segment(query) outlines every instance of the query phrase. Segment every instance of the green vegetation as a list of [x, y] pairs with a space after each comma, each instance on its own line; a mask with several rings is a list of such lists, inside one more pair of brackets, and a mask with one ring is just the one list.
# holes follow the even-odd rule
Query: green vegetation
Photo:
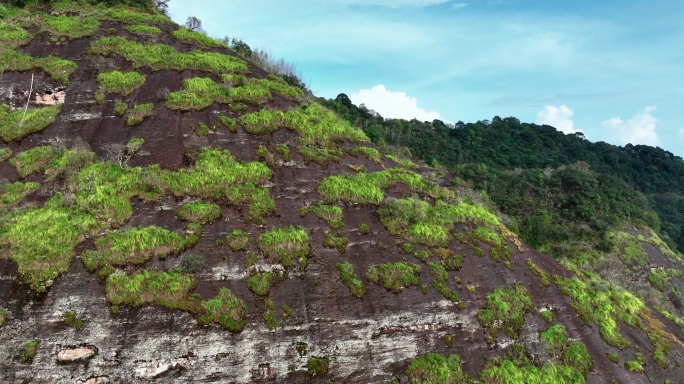
[[38, 350], [39, 346], [39, 341], [31, 341], [26, 343], [23, 347], [23, 354], [21, 358], [22, 363], [24, 363], [28, 364], [32, 363]]
[[169, 109], [176, 110], [201, 110], [211, 106], [214, 102], [226, 104], [230, 102], [230, 98], [224, 86], [216, 83], [209, 78], [192, 78], [183, 80], [183, 88], [179, 91], [169, 93], [165, 104]]
[[329, 230], [324, 230], [324, 237], [323, 244], [325, 247], [337, 249], [340, 254], [344, 253], [346, 249], [348, 240], [345, 236], [336, 236], [333, 232]]
[[120, 94], [126, 96], [130, 94], [144, 84], [145, 80], [145, 76], [137, 72], [122, 72], [115, 70], [108, 72], [100, 73], [98, 76], [98, 81], [107, 92]]
[[525, 287], [519, 284], [513, 284], [512, 289], [503, 288], [498, 288], [487, 294], [487, 303], [485, 308], [481, 309], [478, 313], [478, 320], [481, 326], [486, 329], [493, 340], [497, 339], [499, 330], [501, 330], [513, 339], [517, 339], [520, 331], [524, 323], [524, 317], [525, 313], [533, 313], [534, 307], [531, 298]]
[[536, 275], [542, 285], [547, 286], [548, 286], [553, 283], [551, 276], [543, 269], [534, 264], [530, 258], [529, 257], [526, 261], [526, 262], [531, 271]]
[[265, 297], [264, 301], [267, 309], [262, 316], [264, 320], [267, 327], [271, 330], [275, 330], [278, 326], [275, 314], [275, 307], [273, 302], [269, 299]]
[[29, 194], [33, 192], [39, 188], [41, 184], [34, 182], [17, 182], [13, 183], [0, 185], [0, 211], [4, 210], [7, 206], [17, 202], [21, 200]]
[[231, 132], [236, 133], [237, 131], [236, 125], [237, 121], [237, 119], [228, 117], [223, 115], [217, 115], [217, 120], [222, 124]]
[[629, 342], [621, 335], [617, 322], [617, 318], [634, 327], [643, 325], [639, 315], [643, 307], [643, 303], [633, 295], [616, 287], [607, 287], [596, 282], [586, 282], [576, 278], [568, 278], [556, 277], [555, 282], [561, 292], [574, 300], [573, 307], [584, 321], [588, 323], [594, 321], [599, 327], [599, 331], [602, 338], [606, 343], [617, 348], [629, 347]]
[[7, 312], [0, 310], [0, 329], [3, 326], [8, 316]]
[[422, 270], [421, 266], [416, 264], [409, 264], [400, 262], [394, 263], [385, 263], [373, 266], [368, 269], [366, 276], [370, 281], [380, 285], [393, 292], [398, 293], [403, 289], [412, 286], [416, 286], [420, 284], [419, 275]]
[[353, 156], [364, 156], [377, 164], [382, 164], [382, 155], [377, 149], [369, 147], [361, 146], [357, 147], [351, 147], [346, 149], [347, 153]]
[[11, 157], [13, 153], [11, 149], [6, 147], [0, 149], [0, 162], [4, 162], [5, 161]]
[[584, 375], [577, 369], [571, 366], [548, 362], [539, 367], [526, 362], [516, 361], [506, 358], [495, 357], [485, 362], [484, 368], [480, 373], [480, 381], [485, 383], [512, 384], [524, 383], [529, 384], [562, 383], [585, 383]]
[[60, 157], [60, 152], [55, 147], [49, 146], [38, 146], [18, 154], [9, 161], [16, 169], [18, 175], [22, 178], [24, 178], [31, 174], [48, 168], [48, 165]]
[[50, 106], [38, 108], [30, 108], [25, 114], [23, 110], [11, 111], [9, 107], [4, 104], [0, 106], [0, 136], [6, 143], [23, 137], [29, 134], [39, 132], [43, 130], [51, 124], [60, 111], [61, 106]]
[[205, 311], [198, 319], [201, 324], [207, 324], [214, 322], [233, 332], [239, 332], [243, 330], [246, 324], [247, 310], [246, 304], [243, 300], [238, 298], [227, 288], [221, 288], [216, 297], [210, 300], [204, 301], [201, 304]]
[[[190, 254], [183, 259], [181, 266], [182, 270], [187, 273], [196, 273], [200, 271], [205, 268], [206, 264], [203, 256], [196, 254]], [[102, 272], [102, 269], [99, 271]]]
[[557, 324], [550, 327], [543, 331], [541, 331], [539, 335], [543, 345], [552, 355], [557, 356], [565, 349], [568, 342], [568, 338], [565, 326], [561, 324]]
[[219, 75], [227, 73], [248, 73], [248, 68], [245, 62], [232, 56], [211, 52], [192, 51], [186, 53], [177, 51], [171, 46], [159, 44], [145, 45], [118, 36], [99, 39], [91, 43], [89, 53], [107, 56], [115, 54], [119, 55], [133, 63], [135, 67], [147, 67], [154, 71], [163, 70], [174, 70], [178, 71], [189, 70], [199, 70]]
[[212, 222], [222, 216], [222, 214], [220, 206], [210, 203], [199, 201], [195, 202], [190, 202], [183, 205], [177, 212], [180, 219], [200, 224], [204, 224]]
[[551, 324], [554, 322], [555, 318], [555, 316], [552, 310], [542, 310], [540, 313], [541, 316], [545, 319], [547, 323]]
[[153, 109], [154, 103], [149, 103], [145, 104], [136, 105], [128, 114], [126, 118], [126, 126], [132, 126], [137, 125], [143, 122], [146, 118], [150, 117], [153, 113]]
[[129, 32], [137, 35], [150, 36], [157, 36], [163, 33], [159, 28], [153, 26], [145, 25], [131, 25], [124, 28]]
[[275, 148], [276, 152], [280, 154], [283, 161], [288, 162], [292, 160], [289, 148], [287, 144], [281, 143], [277, 144], [276, 144]]
[[66, 325], [72, 326], [77, 330], [83, 327], [86, 320], [85, 316], [80, 315], [73, 311], [67, 311], [62, 314], [63, 320]]
[[171, 309], [179, 309], [197, 311], [199, 307], [199, 299], [189, 293], [195, 288], [196, 283], [192, 275], [184, 273], [178, 270], [164, 271], [147, 270], [133, 275], [113, 274], [106, 279], [106, 296], [113, 305], [123, 305], [138, 306], [149, 303], [155, 303]]
[[12, 48], [16, 48], [24, 45], [29, 42], [32, 37], [25, 29], [18, 25], [14, 25], [10, 23], [2, 23], [0, 26], [0, 41], [3, 45], [8, 46]]
[[54, 36], [59, 37], [65, 37], [70, 39], [74, 39], [93, 35], [100, 27], [100, 23], [97, 18], [93, 17], [73, 16], [59, 15], [55, 16], [49, 15], [40, 15], [43, 23], [43, 30], [48, 32]]
[[681, 272], [678, 268], [667, 269], [651, 268], [650, 273], [648, 277], [648, 281], [650, 285], [661, 292], [665, 292], [668, 287], [668, 280], [674, 278], [681, 278], [682, 276]]
[[619, 232], [611, 234], [612, 239], [618, 252], [618, 255], [622, 262], [629, 266], [646, 266], [649, 259], [647, 253], [645, 252], [637, 238], [625, 232]]
[[307, 370], [308, 374], [313, 376], [320, 375], [324, 375], [328, 373], [329, 369], [330, 362], [329, 358], [325, 357], [310, 357], [307, 362]]
[[459, 302], [459, 298], [457, 293], [449, 288], [446, 284], [448, 277], [448, 272], [442, 265], [432, 262], [428, 262], [429, 267], [431, 272], [436, 279], [432, 282], [433, 287], [447, 299], [453, 302]]
[[[483, 207], [462, 202], [458, 205], [451, 205], [438, 201], [434, 207], [424, 201], [413, 198], [407, 199], [386, 199], [378, 210], [381, 221], [392, 235], [397, 235], [412, 243], [418, 243], [433, 246], [447, 246], [453, 237], [452, 232], [456, 224], [465, 222], [480, 225], [487, 225], [498, 229], [501, 225], [495, 215], [489, 212]], [[479, 227], [469, 233], [474, 239], [486, 241], [495, 246], [504, 246], [504, 241], [499, 233], [487, 227]]]
[[127, 110], [128, 108], [128, 104], [124, 102], [118, 100], [115, 102], [114, 109], [114, 113], [120, 116], [123, 116]]
[[249, 289], [257, 295], [262, 296], [267, 296], [271, 288], [272, 284], [274, 284], [274, 274], [270, 272], [255, 272], [257, 271], [251, 273], [247, 281], [247, 285]]
[[96, 240], [95, 244], [96, 250], [88, 250], [83, 253], [82, 260], [87, 269], [92, 271], [108, 265], [117, 266], [129, 263], [142, 264], [146, 262], [152, 257], [166, 258], [170, 254], [180, 252], [186, 245], [187, 240], [178, 234], [156, 226], [136, 228], [120, 232], [112, 232]]
[[644, 371], [643, 365], [637, 361], [633, 360], [632, 360], [625, 362], [625, 367], [626, 367], [628, 371], [638, 373], [643, 373]]
[[[415, 191], [424, 193], [434, 198], [452, 200], [454, 193], [440, 187], [427, 184], [420, 175], [402, 168], [391, 168], [379, 172], [350, 175], [330, 176], [324, 179], [319, 185], [318, 190], [326, 202], [332, 203], [342, 201], [369, 204], [379, 204], [385, 197], [383, 190], [387, 189], [393, 185], [401, 183]], [[488, 216], [496, 220], [495, 216], [488, 212]], [[474, 212], [473, 205], [466, 209]]]
[[[5, 48], [0, 51], [0, 63], [3, 63], [0, 70], [9, 71], [28, 71], [34, 69], [41, 69], [54, 81], [63, 84], [68, 84], [69, 78], [76, 70], [78, 65], [74, 62], [53, 56], [35, 58], [9, 48]], [[0, 110], [0, 117], [2, 112]]]
[[614, 363], [619, 364], [620, 360], [618, 354], [614, 352], [607, 352], [606, 355], [609, 360]]
[[287, 268], [294, 268], [293, 259], [296, 259], [301, 270], [305, 269], [307, 262], [307, 257], [310, 253], [309, 236], [307, 232], [303, 229], [290, 226], [273, 230], [260, 235], [258, 242], [258, 247], [265, 256], [275, 254], [275, 259]]
[[249, 235], [246, 231], [237, 229], [226, 235], [227, 239], [227, 243], [231, 250], [236, 251], [242, 251], [247, 249], [250, 240]]
[[202, 33], [190, 30], [182, 27], [172, 32], [173, 37], [185, 43], [196, 44], [203, 48], [225, 47], [224, 44]]
[[473, 383], [473, 381], [462, 369], [463, 359], [458, 355], [454, 354], [446, 356], [434, 353], [429, 353], [413, 360], [406, 369], [406, 373], [411, 384], [428, 384]]
[[284, 114], [282, 111], [270, 109], [263, 109], [259, 111], [243, 115], [238, 118], [238, 121], [247, 133], [257, 135], [272, 133], [280, 129], [283, 124]]
[[343, 280], [353, 295], [361, 299], [365, 293], [365, 288], [362, 281], [356, 278], [355, 272], [355, 268], [353, 264], [349, 262], [345, 262], [343, 263], [337, 263], [337, 269], [339, 270], [341, 279]]
[[142, 24], [146, 25], [155, 24], [157, 25], [162, 24], [172, 24], [173, 22], [167, 17], [157, 12], [148, 12], [144, 10], [121, 6], [115, 7], [102, 8], [98, 16], [110, 20], [118, 21], [131, 24]]

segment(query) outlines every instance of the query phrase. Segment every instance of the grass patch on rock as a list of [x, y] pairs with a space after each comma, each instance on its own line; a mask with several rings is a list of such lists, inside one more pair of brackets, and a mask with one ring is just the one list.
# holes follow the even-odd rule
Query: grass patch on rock
[[497, 340], [498, 333], [501, 329], [510, 338], [517, 339], [524, 323], [524, 317], [525, 313], [532, 313], [534, 310], [533, 302], [526, 288], [520, 284], [513, 284], [511, 289], [501, 287], [487, 294], [487, 303], [485, 307], [479, 311], [477, 317], [480, 324], [489, 334], [492, 340]]
[[180, 219], [200, 224], [205, 224], [213, 221], [219, 218], [222, 214], [220, 206], [206, 202], [199, 201], [195, 202], [190, 202], [183, 205], [177, 212]]
[[453, 354], [447, 356], [435, 353], [428, 353], [417, 358], [412, 361], [406, 370], [406, 374], [408, 377], [409, 383], [413, 384], [434, 383], [460, 383], [464, 384], [473, 383], [473, 379], [468, 376], [462, 369], [463, 360], [459, 355]]
[[303, 229], [291, 226], [273, 230], [260, 235], [258, 242], [258, 248], [267, 256], [273, 254], [276, 260], [287, 268], [293, 268], [295, 265], [292, 260], [297, 260], [300, 269], [302, 270], [306, 267], [307, 261], [307, 257], [311, 251], [308, 233]]
[[420, 284], [419, 275], [422, 270], [421, 265], [400, 262], [394, 263], [384, 263], [372, 266], [367, 271], [366, 276], [370, 281], [380, 285], [389, 290], [395, 293], [401, 292], [405, 288], [412, 286], [416, 286]]
[[349, 262], [345, 262], [343, 263], [337, 263], [337, 269], [339, 270], [341, 279], [343, 280], [353, 295], [361, 299], [365, 293], [365, 288], [362, 281], [356, 278], [355, 272], [355, 268], [353, 264]]
[[150, 37], [155, 36], [162, 34], [162, 30], [156, 27], [147, 25], [138, 24], [136, 25], [130, 25], [124, 28], [129, 32], [137, 35], [148, 36]]
[[154, 103], [149, 103], [147, 104], [140, 104], [135, 106], [128, 114], [126, 118], [126, 126], [134, 126], [139, 124], [149, 117], [153, 115], [153, 109]]
[[189, 295], [196, 285], [193, 275], [184, 273], [179, 270], [164, 271], [146, 270], [132, 275], [118, 274], [111, 274], [106, 281], [106, 295], [112, 305], [127, 305], [135, 307], [150, 303], [158, 304], [171, 309], [177, 309], [197, 311], [199, 307], [199, 297]]
[[198, 319], [201, 324], [208, 324], [212, 322], [216, 323], [233, 332], [239, 332], [243, 330], [246, 324], [247, 311], [247, 307], [244, 301], [236, 296], [228, 288], [221, 288], [217, 296], [212, 299], [201, 302], [204, 312]]
[[228, 73], [248, 73], [248, 68], [245, 62], [232, 56], [213, 52], [192, 51], [188, 52], [179, 52], [169, 45], [158, 44], [144, 45], [118, 36], [103, 38], [92, 42], [88, 52], [92, 54], [96, 54], [105, 56], [118, 55], [132, 62], [137, 67], [147, 67], [154, 71], [165, 70], [174, 70], [178, 71], [189, 70], [198, 70], [220, 75]]
[[23, 137], [29, 134], [39, 132], [45, 129], [53, 122], [60, 111], [62, 105], [49, 106], [37, 108], [29, 108], [25, 114], [23, 110], [16, 110], [12, 111], [7, 105], [0, 105], [0, 136], [6, 143]]
[[145, 83], [145, 76], [137, 72], [122, 72], [115, 70], [113, 71], [100, 73], [97, 78], [102, 87], [108, 92], [120, 94], [126, 96], [130, 94]]

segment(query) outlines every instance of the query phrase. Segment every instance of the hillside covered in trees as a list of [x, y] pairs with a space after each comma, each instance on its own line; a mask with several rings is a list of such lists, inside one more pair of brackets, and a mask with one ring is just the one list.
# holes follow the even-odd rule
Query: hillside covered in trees
[[[581, 133], [565, 134], [550, 126], [524, 123], [513, 117], [499, 118], [469, 123], [460, 122], [450, 126], [438, 120], [427, 122], [386, 119], [363, 106], [353, 105], [346, 94], [340, 94], [335, 100], [320, 100], [353, 124], [362, 128], [374, 143], [401, 152], [402, 147], [408, 149], [412, 155], [432, 165], [444, 167], [489, 196], [499, 209], [512, 217], [512, 226], [531, 245], [557, 256], [577, 257], [578, 250], [587, 250], [586, 240], [591, 239], [591, 248], [602, 251], [610, 247], [605, 243], [608, 228], [630, 221], [641, 222], [657, 230], [673, 248], [684, 251], [684, 159], [664, 150], [644, 145], [628, 145], [620, 147], [601, 142], [591, 143]], [[572, 239], [581, 239], [580, 244]]]

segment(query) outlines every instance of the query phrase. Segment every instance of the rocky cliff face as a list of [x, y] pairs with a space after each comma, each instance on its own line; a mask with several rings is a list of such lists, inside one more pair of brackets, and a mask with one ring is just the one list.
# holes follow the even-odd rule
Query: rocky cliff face
[[0, 381], [41, 383], [192, 382], [467, 382], [472, 378], [487, 382], [645, 382], [682, 382], [682, 335], [676, 324], [647, 308], [640, 299], [590, 274], [571, 270], [525, 246], [489, 212], [444, 188], [431, 170], [386, 157], [367, 144], [363, 134], [312, 102], [299, 90], [243, 60], [221, 44], [173, 24], [162, 16], [124, 8], [95, 8], [68, 2], [34, 11], [4, 8], [0, 32], [3, 72], [0, 84], [1, 163], [0, 294]]

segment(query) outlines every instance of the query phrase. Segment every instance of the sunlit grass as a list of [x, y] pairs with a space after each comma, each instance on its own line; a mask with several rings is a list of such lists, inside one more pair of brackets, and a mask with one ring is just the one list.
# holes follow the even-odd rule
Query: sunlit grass
[[117, 70], [108, 72], [100, 73], [98, 76], [98, 81], [107, 92], [116, 93], [126, 96], [130, 94], [145, 83], [145, 76], [144, 76], [137, 72], [121, 72]]
[[304, 229], [291, 227], [279, 228], [262, 234], [259, 238], [258, 243], [259, 249], [267, 256], [274, 255], [276, 260], [287, 268], [292, 268], [296, 265], [292, 261], [297, 261], [301, 270], [305, 269], [307, 262], [307, 257], [311, 251], [308, 234]]

